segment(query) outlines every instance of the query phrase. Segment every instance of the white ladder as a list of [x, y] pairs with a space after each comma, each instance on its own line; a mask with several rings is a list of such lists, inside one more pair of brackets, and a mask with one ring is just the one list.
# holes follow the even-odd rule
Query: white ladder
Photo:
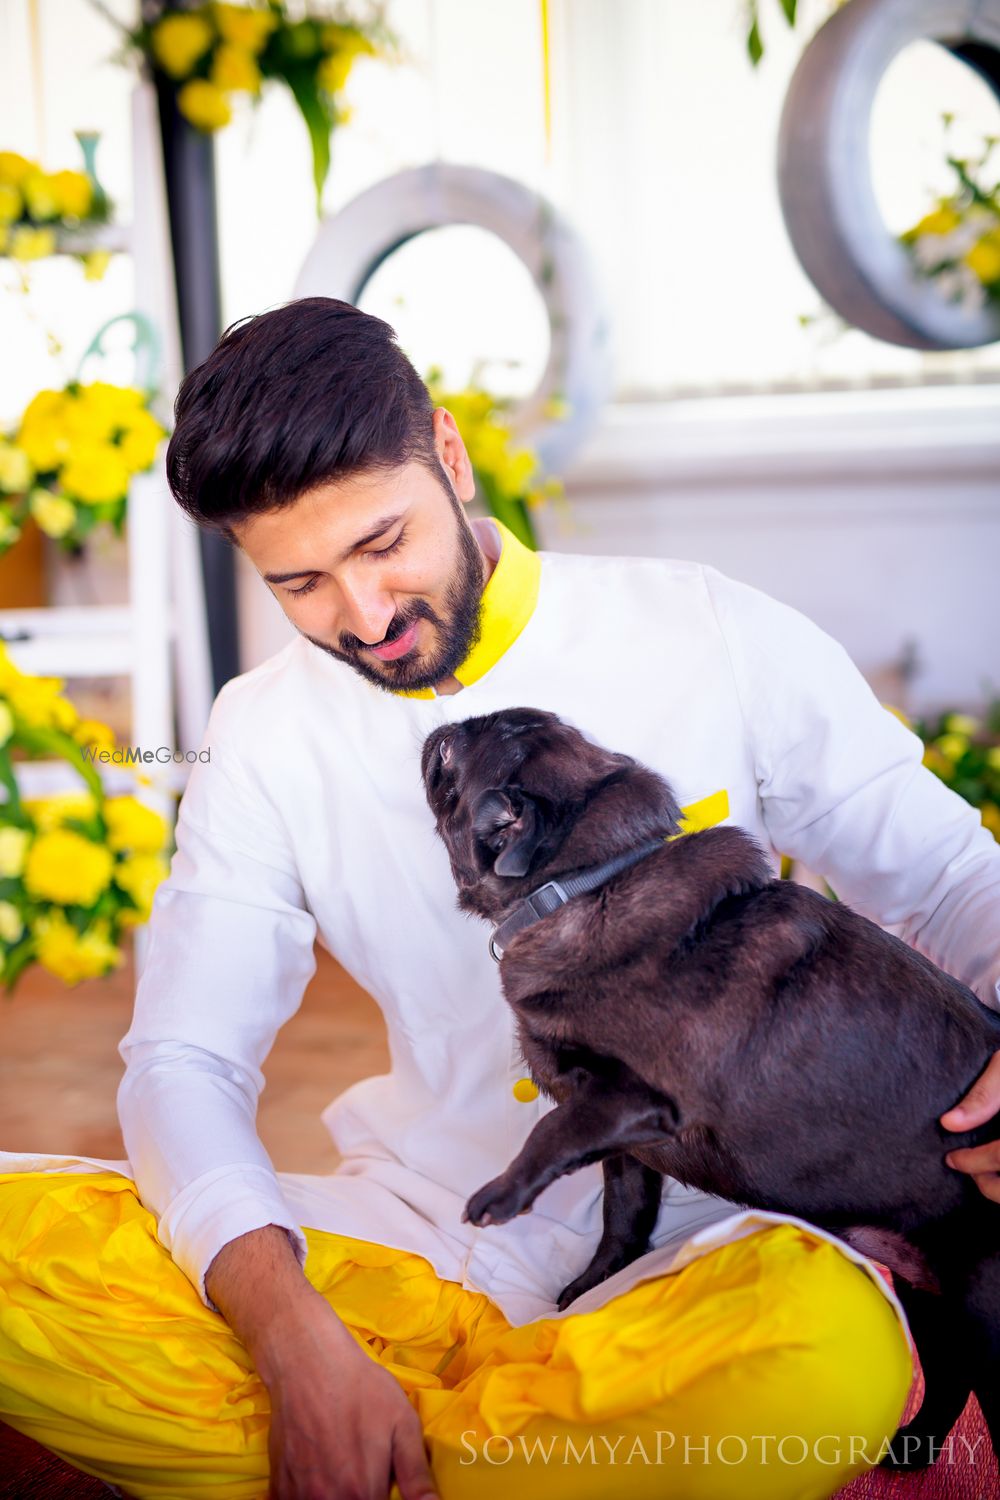
[[[166, 480], [163, 445], [155, 468], [132, 479], [126, 521], [129, 604], [110, 606], [58, 606], [36, 609], [0, 609], [0, 634], [16, 667], [31, 674], [70, 677], [126, 676], [131, 684], [132, 744], [143, 750], [197, 750], [203, 737], [214, 695], [197, 529], [172, 499]], [[157, 414], [164, 426], [183, 373], [164, 174], [154, 89], [148, 81], [140, 80], [132, 95], [133, 224], [99, 225], [88, 231], [60, 237], [60, 250], [105, 249], [129, 253], [133, 258], [136, 307], [156, 329], [161, 345], [161, 383]], [[153, 762], [136, 768], [153, 784], [136, 784], [132, 771], [100, 767], [101, 778], [110, 793], [130, 792], [172, 822], [175, 793], [183, 790], [190, 769], [186, 762]], [[19, 762], [15, 770], [20, 788], [28, 798], [83, 787], [70, 765], [60, 761]], [[141, 972], [147, 947], [146, 929], [134, 928], [136, 979]], [[174, 709], [181, 746], [175, 746]]]

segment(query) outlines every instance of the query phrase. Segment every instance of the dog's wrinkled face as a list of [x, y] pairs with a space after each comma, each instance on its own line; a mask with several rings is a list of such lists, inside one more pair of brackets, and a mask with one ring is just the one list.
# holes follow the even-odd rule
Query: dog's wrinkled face
[[[533, 887], [571, 833], [583, 811], [601, 791], [616, 783], [636, 780], [636, 803], [650, 813], [646, 779], [665, 790], [666, 802], [655, 792], [657, 824], [669, 829], [676, 810], [667, 786], [629, 757], [607, 751], [550, 712], [524, 707], [500, 711], [436, 729], [425, 739], [421, 769], [428, 801], [450, 858], [462, 908], [492, 919]], [[600, 855], [601, 859], [616, 851], [607, 847]]]

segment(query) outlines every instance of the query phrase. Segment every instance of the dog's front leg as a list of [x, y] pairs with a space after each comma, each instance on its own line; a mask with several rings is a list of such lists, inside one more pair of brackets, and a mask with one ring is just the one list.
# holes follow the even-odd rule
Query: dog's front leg
[[660, 1143], [676, 1133], [677, 1112], [671, 1101], [660, 1095], [617, 1091], [596, 1080], [581, 1083], [571, 1098], [540, 1118], [521, 1151], [504, 1173], [479, 1189], [468, 1201], [462, 1218], [480, 1226], [503, 1223], [529, 1208], [539, 1193], [558, 1177], [633, 1146]]
[[645, 1253], [659, 1213], [663, 1183], [662, 1175], [627, 1154], [622, 1153], [604, 1158], [603, 1234], [592, 1260], [580, 1275], [564, 1287], [557, 1300], [558, 1310], [563, 1310], [586, 1291], [599, 1284]]

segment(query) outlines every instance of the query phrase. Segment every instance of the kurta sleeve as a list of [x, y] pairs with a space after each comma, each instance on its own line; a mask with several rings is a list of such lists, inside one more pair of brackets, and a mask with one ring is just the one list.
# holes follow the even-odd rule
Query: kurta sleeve
[[883, 707], [842, 646], [799, 612], [706, 566], [704, 578], [727, 649], [755, 768], [764, 822], [776, 852], [793, 857], [827, 879], [838, 896], [867, 917], [896, 931], [913, 946], [972, 989], [985, 1004], [1000, 1010], [1000, 845], [982, 824], [980, 814], [922, 765], [922, 740]]
[[217, 696], [201, 748], [211, 758], [194, 763], [179, 809], [170, 872], [156, 893], [149, 925], [147, 956], [137, 988], [132, 1023], [118, 1049], [127, 1066], [116, 1099], [126, 1149], [141, 1200], [158, 1218], [158, 1236], [209, 1307], [217, 1311], [204, 1286], [205, 1272], [224, 1243], [270, 1223], [284, 1228], [302, 1266], [307, 1243], [282, 1195], [274, 1167], [256, 1132], [257, 1102], [265, 1081], [261, 1069], [279, 1027], [295, 1013], [314, 970], [315, 919], [308, 909], [277, 808], [241, 764], [237, 751], [249, 732], [232, 713], [236, 679]]

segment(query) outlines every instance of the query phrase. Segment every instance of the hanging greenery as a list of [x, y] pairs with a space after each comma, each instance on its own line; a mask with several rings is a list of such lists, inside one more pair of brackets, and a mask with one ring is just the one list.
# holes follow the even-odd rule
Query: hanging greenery
[[0, 556], [19, 539], [24, 522], [29, 516], [67, 552], [78, 552], [88, 535], [100, 524], [108, 523], [119, 536], [123, 530], [131, 477], [152, 467], [165, 430], [151, 413], [145, 391], [97, 381], [82, 385], [74, 380], [61, 390], [48, 389], [35, 394], [15, 430], [5, 436], [0, 432]]
[[279, 80], [289, 88], [304, 119], [311, 143], [318, 212], [330, 162], [330, 136], [350, 115], [340, 98], [356, 61], [363, 57], [393, 59], [399, 56], [398, 40], [384, 22], [381, 3], [372, 3], [366, 20], [355, 19], [342, 4], [324, 9], [292, 7], [284, 0], [242, 5], [215, 2], [170, 7], [156, 20], [125, 29], [98, 0], [91, 0], [125, 35], [126, 43], [120, 61], [136, 50], [151, 68], [174, 87], [180, 113], [197, 129], [211, 134], [231, 121], [233, 97], [244, 94], [257, 104], [265, 80]]
[[[900, 237], [920, 273], [931, 279], [941, 295], [976, 313], [990, 300], [1000, 304], [1000, 180], [989, 167], [1000, 140], [994, 136], [985, 139], [981, 156], [973, 159], [949, 155], [946, 159], [956, 178], [954, 191], [938, 199], [935, 208]], [[944, 116], [946, 131], [951, 129], [953, 116]]]
[[[462, 391], [447, 391], [442, 385], [442, 371], [434, 366], [424, 378], [434, 404], [446, 408], [454, 418], [474, 471], [477, 490], [488, 511], [531, 549], [538, 549], [530, 512], [550, 501], [565, 503], [564, 487], [558, 478], [544, 475], [538, 454], [530, 447], [518, 442], [510, 419], [514, 402], [495, 396], [474, 381]], [[552, 420], [566, 414], [565, 404], [552, 400], [545, 414]]]
[[[107, 796], [93, 761], [105, 753], [114, 754], [115, 738], [109, 727], [98, 721], [81, 719], [74, 705], [63, 695], [63, 680], [21, 673], [0, 643], [0, 813], [0, 981], [10, 995], [23, 969], [36, 962], [69, 985], [113, 971], [124, 959], [120, 944], [126, 930], [149, 920], [155, 891], [168, 872], [169, 825], [159, 814], [131, 795]], [[29, 799], [22, 796], [15, 772], [16, 763], [40, 757], [65, 761], [82, 779], [82, 790]]]

